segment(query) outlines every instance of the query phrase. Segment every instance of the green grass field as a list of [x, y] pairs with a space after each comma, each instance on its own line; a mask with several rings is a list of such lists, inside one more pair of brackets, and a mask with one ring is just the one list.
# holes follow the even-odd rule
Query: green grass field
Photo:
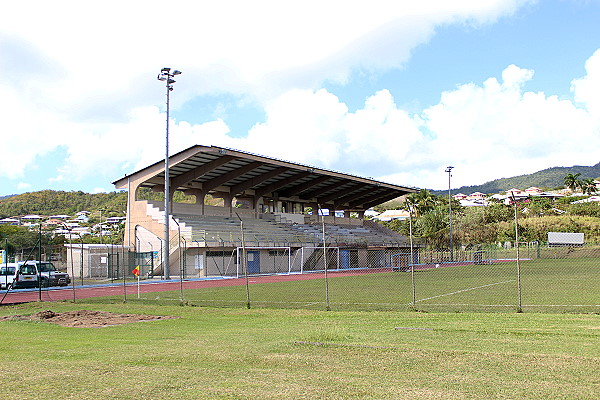
[[20, 321], [1, 321], [0, 395], [4, 398], [34, 399], [378, 399], [592, 399], [600, 397], [600, 316], [596, 314], [372, 312], [287, 309], [256, 309], [170, 306], [132, 302], [115, 304], [79, 303], [36, 303], [0, 308], [0, 315], [31, 314], [48, 308], [56, 312], [86, 309], [174, 316], [181, 318], [98, 328], [67, 328], [42, 322]]
[[[519, 307], [517, 268], [516, 262], [502, 262], [493, 264], [456, 266], [430, 269], [414, 272], [416, 300], [414, 307], [411, 274], [407, 272], [386, 272], [340, 277], [333, 273], [329, 274], [328, 289], [330, 307], [334, 310], [387, 310], [404, 311], [411, 310], [453, 312], [489, 311], [514, 312]], [[522, 310], [526, 312], [600, 312], [600, 259], [542, 259], [520, 262], [521, 274], [521, 298]], [[298, 308], [307, 309], [326, 309], [326, 287], [324, 279], [285, 282], [281, 283], [253, 283], [256, 279], [251, 277], [249, 288], [252, 307]], [[246, 307], [246, 288], [242, 286], [233, 287], [211, 288], [183, 291], [184, 299], [188, 304], [208, 306], [223, 306]], [[142, 295], [142, 302], [161, 304], [175, 304], [180, 302], [180, 292], [165, 292]], [[94, 300], [100, 302], [119, 301], [115, 298]], [[130, 296], [128, 300], [137, 301]]]

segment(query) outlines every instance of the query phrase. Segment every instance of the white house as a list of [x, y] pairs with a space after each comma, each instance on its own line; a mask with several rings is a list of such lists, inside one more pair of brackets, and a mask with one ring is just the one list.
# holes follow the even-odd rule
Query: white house
[[409, 211], [403, 210], [387, 210], [375, 217], [373, 218], [382, 221], [389, 221], [397, 219], [398, 220], [404, 220], [409, 218]]

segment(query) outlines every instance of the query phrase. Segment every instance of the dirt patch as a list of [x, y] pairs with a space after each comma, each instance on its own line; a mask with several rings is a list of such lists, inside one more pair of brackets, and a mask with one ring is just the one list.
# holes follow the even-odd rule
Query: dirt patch
[[46, 310], [30, 315], [17, 315], [0, 317], [0, 321], [7, 320], [16, 320], [41, 321], [55, 324], [67, 327], [79, 327], [83, 328], [104, 327], [137, 322], [149, 321], [178, 318], [173, 316], [161, 316], [134, 314], [120, 314], [101, 311], [79, 310], [60, 313], [56, 313], [50, 310]]

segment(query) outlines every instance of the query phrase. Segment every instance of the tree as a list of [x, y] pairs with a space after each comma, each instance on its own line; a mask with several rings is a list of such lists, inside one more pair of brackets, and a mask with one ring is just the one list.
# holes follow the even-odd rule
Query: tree
[[443, 247], [448, 241], [448, 213], [445, 207], [441, 205], [438, 205], [422, 215], [417, 220], [415, 224], [415, 229], [417, 233], [417, 236], [427, 239], [428, 243], [429, 244], [439, 248]]
[[[464, 245], [474, 245], [486, 243], [491, 243], [495, 241], [497, 232], [496, 227], [497, 223], [493, 220], [503, 220], [504, 216], [499, 214], [490, 218], [488, 207], [468, 207], [464, 212], [456, 218], [454, 235], [458, 242]], [[502, 206], [502, 211], [509, 208], [506, 206]], [[501, 209], [495, 206], [497, 212]]]
[[569, 173], [564, 177], [564, 182], [565, 186], [573, 191], [580, 187], [580, 183], [579, 176], [582, 174], [578, 173], [575, 174]]
[[417, 217], [421, 216], [426, 213], [433, 210], [440, 202], [440, 198], [434, 195], [425, 189], [421, 189], [419, 192], [410, 194], [411, 195], [406, 196], [405, 209], [409, 209], [410, 206]]
[[581, 181], [580, 182], [580, 186], [584, 194], [591, 194], [596, 193], [596, 185], [593, 179], [591, 178], [586, 178]]

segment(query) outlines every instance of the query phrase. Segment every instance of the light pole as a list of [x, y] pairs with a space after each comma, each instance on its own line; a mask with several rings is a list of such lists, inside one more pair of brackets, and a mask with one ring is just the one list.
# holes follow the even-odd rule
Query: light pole
[[444, 171], [448, 173], [448, 191], [449, 213], [449, 241], [450, 259], [451, 263], [453, 260], [453, 247], [452, 224], [452, 218], [451, 195], [451, 172], [454, 167], [452, 166], [448, 166], [446, 170]]
[[170, 102], [170, 93], [173, 89], [173, 83], [175, 83], [174, 76], [181, 74], [181, 72], [177, 70], [171, 70], [171, 68], [166, 67], [161, 69], [161, 71], [157, 77], [158, 80], [166, 82], [166, 134], [165, 157], [165, 170], [164, 193], [164, 203], [165, 215], [164, 226], [165, 224], [164, 233], [163, 268], [165, 281], [166, 280], [170, 279], [169, 270], [169, 249], [170, 245], [169, 230], [169, 218], [170, 196], [169, 163], [169, 124]]
[[103, 233], [102, 218], [102, 214], [104, 210], [105, 209], [101, 208], [99, 209], [100, 215], [100, 244], [103, 244]]

